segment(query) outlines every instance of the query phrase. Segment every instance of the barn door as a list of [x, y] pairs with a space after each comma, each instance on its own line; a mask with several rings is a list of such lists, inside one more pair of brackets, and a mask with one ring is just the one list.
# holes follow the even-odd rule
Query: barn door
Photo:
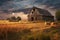
[[34, 17], [31, 17], [31, 21], [34, 21]]

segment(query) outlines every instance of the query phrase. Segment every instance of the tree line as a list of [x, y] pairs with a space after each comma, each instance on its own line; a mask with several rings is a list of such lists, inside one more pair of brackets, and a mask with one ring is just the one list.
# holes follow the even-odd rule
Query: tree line
[[58, 21], [60, 21], [60, 10], [57, 10], [55, 14], [57, 22]]
[[18, 17], [13, 16], [9, 18], [7, 18], [7, 20], [12, 21], [14, 22], [22, 20], [20, 19], [22, 18], [18, 16]]

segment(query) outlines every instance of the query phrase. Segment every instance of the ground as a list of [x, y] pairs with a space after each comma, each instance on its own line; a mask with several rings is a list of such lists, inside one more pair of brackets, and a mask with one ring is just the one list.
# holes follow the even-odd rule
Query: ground
[[23, 28], [33, 29], [33, 28], [37, 30], [37, 29], [41, 30], [46, 28], [50, 28], [52, 26], [50, 25], [46, 25], [45, 22], [35, 22], [37, 23], [25, 21], [14, 22], [10, 22], [7, 20], [0, 20], [0, 28], [8, 28], [6, 29], [14, 28], [18, 28], [25, 29]]
[[[48, 35], [48, 36], [49, 37], [53, 38], [52, 37], [52, 34], [50, 33], [53, 33], [57, 31], [55, 27], [53, 26], [56, 26], [51, 23], [46, 24], [46, 22], [41, 22], [43, 21], [37, 22], [32, 22], [24, 21], [14, 22], [10, 22], [7, 20], [0, 20], [0, 40], [20, 40], [21, 37], [21, 40], [25, 40], [29, 39], [27, 40], [32, 39], [30, 40], [34, 39], [37, 40], [37, 39], [41, 40], [39, 39], [44, 40], [42, 39], [45, 37], [43, 36], [43, 38], [41, 39], [42, 36], [40, 35], [44, 35], [46, 36], [45, 39], [47, 36], [46, 35]], [[41, 32], [44, 31], [44, 33]], [[59, 29], [60, 29], [60, 28], [56, 28]], [[46, 38], [48, 39], [49, 39], [49, 38]], [[52, 31], [51, 32], [51, 30], [52, 30]], [[59, 31], [60, 33], [60, 30]], [[30, 31], [31, 31], [31, 32], [30, 33]], [[58, 36], [58, 33], [57, 34]], [[60, 35], [59, 36], [60, 38]], [[26, 39], [26, 37], [27, 37], [27, 38]], [[56, 39], [57, 39], [57, 38], [56, 37]], [[40, 37], [40, 38], [39, 38], [39, 37]]]

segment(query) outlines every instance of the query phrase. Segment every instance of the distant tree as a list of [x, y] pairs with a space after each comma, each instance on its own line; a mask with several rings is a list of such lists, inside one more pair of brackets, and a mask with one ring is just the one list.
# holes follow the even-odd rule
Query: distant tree
[[21, 17], [18, 16], [17, 19], [17, 21], [21, 20]]
[[10, 21], [16, 21], [16, 17], [14, 16], [13, 15], [10, 19]]
[[17, 19], [15, 16], [13, 16], [11, 17], [6, 19], [10, 21], [15, 21], [13, 22], [21, 20], [21, 17], [18, 16]]
[[58, 21], [60, 21], [60, 10], [57, 10], [55, 14], [57, 22]]
[[16, 20], [16, 17], [14, 16], [11, 17], [12, 20]]

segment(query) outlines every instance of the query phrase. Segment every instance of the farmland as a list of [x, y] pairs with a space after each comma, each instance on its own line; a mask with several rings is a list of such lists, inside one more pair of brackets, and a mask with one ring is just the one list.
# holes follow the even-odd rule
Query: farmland
[[[43, 40], [43, 39], [41, 39], [42, 36], [40, 36], [45, 34], [45, 36], [47, 38], [46, 40], [48, 40], [49, 39], [50, 40], [50, 35], [52, 35], [52, 34], [50, 34], [50, 32], [47, 33], [48, 36], [48, 39], [45, 32], [44, 33], [42, 31], [44, 31], [45, 29], [49, 29], [50, 30], [51, 27], [52, 27], [52, 24], [46, 25], [45, 22], [36, 22], [36, 23], [35, 22], [28, 22], [29, 21], [9, 22], [8, 20], [0, 20], [0, 40]], [[57, 36], [58, 34], [56, 34]], [[55, 32], [55, 31], [52, 31]], [[44, 37], [44, 36], [43, 37]]]
[[25, 21], [14, 22], [10, 22], [7, 20], [2, 21], [4, 20], [0, 20], [0, 28], [5, 28], [10, 29], [11, 28], [15, 28], [20, 29], [18, 28], [24, 29], [24, 28], [28, 29], [32, 29], [33, 28], [41, 30], [47, 28], [49, 28], [52, 26], [50, 25], [48, 25], [48, 27], [47, 26], [45, 23], [46, 22], [36, 22], [36, 23]]

